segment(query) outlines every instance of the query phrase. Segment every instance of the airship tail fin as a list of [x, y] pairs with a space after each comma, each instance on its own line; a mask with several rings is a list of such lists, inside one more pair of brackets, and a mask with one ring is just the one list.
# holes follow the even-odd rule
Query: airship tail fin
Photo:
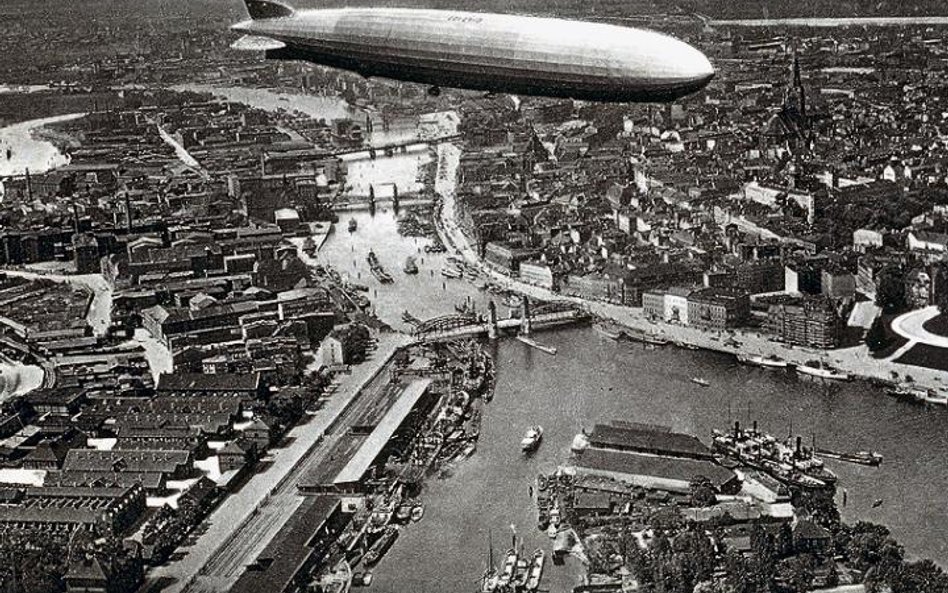
[[246, 7], [251, 18], [255, 20], [292, 17], [295, 11], [289, 6], [281, 2], [274, 0], [245, 0]]

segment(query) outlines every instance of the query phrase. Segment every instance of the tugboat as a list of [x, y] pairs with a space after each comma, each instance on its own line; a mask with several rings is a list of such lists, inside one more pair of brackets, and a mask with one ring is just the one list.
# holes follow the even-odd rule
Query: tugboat
[[414, 258], [410, 256], [406, 259], [403, 269], [404, 273], [408, 274], [413, 275], [418, 273], [418, 268]]
[[543, 434], [543, 428], [539, 425], [535, 425], [527, 430], [521, 442], [521, 450], [526, 453], [533, 452], [539, 447]]
[[350, 218], [349, 222], [348, 223], [348, 232], [350, 233], [354, 233], [357, 229], [358, 225], [357, 221], [353, 218]]

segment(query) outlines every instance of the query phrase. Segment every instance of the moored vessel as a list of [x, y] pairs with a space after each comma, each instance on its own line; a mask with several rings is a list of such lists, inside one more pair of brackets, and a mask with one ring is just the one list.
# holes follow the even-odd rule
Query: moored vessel
[[841, 371], [830, 366], [823, 361], [809, 361], [796, 367], [796, 371], [801, 374], [814, 377], [819, 379], [841, 381], [847, 381], [851, 380], [851, 374]]
[[539, 447], [543, 434], [543, 428], [539, 425], [535, 425], [528, 429], [521, 441], [521, 450], [524, 452], [530, 452], [534, 451]]

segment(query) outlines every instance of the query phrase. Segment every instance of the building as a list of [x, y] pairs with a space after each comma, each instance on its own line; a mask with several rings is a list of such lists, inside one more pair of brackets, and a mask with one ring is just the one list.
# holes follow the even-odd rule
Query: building
[[677, 458], [626, 451], [621, 451], [591, 447], [583, 451], [574, 462], [575, 471], [581, 475], [593, 475], [611, 478], [621, 482], [645, 488], [683, 493], [690, 492], [690, 484], [695, 477], [703, 477], [708, 479], [717, 492], [733, 494], [740, 490], [740, 480], [735, 473], [710, 461], [684, 458]]
[[496, 242], [492, 241], [487, 243], [484, 249], [484, 259], [488, 262], [511, 271], [517, 270], [521, 262], [528, 260], [537, 256], [539, 252], [537, 249], [518, 247], [505, 242]]
[[836, 265], [829, 264], [824, 266], [821, 271], [821, 291], [824, 296], [831, 298], [838, 298], [843, 299], [855, 297], [856, 287], [856, 278], [854, 274]]
[[715, 455], [695, 436], [682, 433], [676, 433], [667, 428], [653, 425], [614, 423], [612, 424], [596, 424], [588, 437], [589, 444], [595, 448], [635, 452], [670, 457], [713, 460]]
[[687, 301], [689, 325], [705, 329], [723, 329], [736, 326], [747, 320], [750, 314], [750, 302], [748, 293], [734, 290], [711, 288], [705, 288], [694, 292], [689, 295]]
[[663, 320], [670, 323], [689, 324], [689, 310], [688, 299], [695, 289], [688, 287], [675, 287], [664, 290], [649, 290], [642, 294], [642, 302], [646, 315], [651, 318]]
[[323, 341], [316, 357], [326, 366], [358, 364], [364, 360], [370, 337], [370, 332], [364, 325], [353, 323], [336, 327]]
[[17, 530], [70, 531], [78, 529], [86, 529], [111, 535], [121, 535], [136, 522], [145, 509], [145, 490], [140, 484], [127, 487], [50, 487], [14, 489], [4, 489], [4, 504], [0, 504], [0, 530]]
[[521, 280], [527, 283], [553, 290], [555, 287], [555, 281], [553, 271], [551, 267], [545, 263], [534, 261], [522, 261], [519, 266], [519, 275]]
[[340, 498], [329, 495], [305, 497], [302, 504], [290, 517], [286, 523], [230, 589], [230, 593], [298, 593], [307, 589], [311, 574], [325, 557], [348, 518], [341, 510]]
[[842, 323], [832, 302], [822, 297], [804, 297], [790, 299], [769, 305], [765, 328], [786, 343], [826, 349], [839, 347], [842, 337]]

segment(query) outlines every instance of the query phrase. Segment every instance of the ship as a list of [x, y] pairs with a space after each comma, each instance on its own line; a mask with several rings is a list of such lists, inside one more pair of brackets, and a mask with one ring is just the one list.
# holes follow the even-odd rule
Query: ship
[[703, 387], [707, 387], [710, 386], [710, 382], [708, 380], [701, 377], [694, 377], [691, 379], [692, 383], [693, 383]]
[[394, 280], [388, 272], [384, 270], [374, 251], [370, 250], [367, 257], [371, 272], [381, 284], [389, 284], [394, 282]]
[[524, 452], [530, 452], [534, 451], [539, 447], [543, 434], [543, 428], [539, 425], [535, 425], [528, 429], [521, 441], [521, 450]]
[[409, 255], [406, 260], [403, 269], [404, 273], [407, 274], [413, 275], [418, 273], [418, 268], [415, 259]]
[[809, 361], [796, 367], [796, 371], [801, 374], [824, 380], [848, 381], [852, 378], [850, 374], [836, 369], [828, 365], [822, 361]]
[[399, 533], [398, 528], [389, 526], [383, 533], [375, 543], [371, 547], [365, 555], [363, 561], [366, 566], [371, 566], [375, 564], [381, 559], [397, 538]]
[[505, 554], [500, 573], [497, 578], [497, 583], [498, 587], [506, 587], [512, 583], [514, 578], [518, 559], [518, 555], [516, 547], [511, 547]]
[[449, 278], [456, 279], [462, 278], [462, 273], [455, 268], [446, 266], [441, 268], [441, 274], [445, 277]]
[[736, 421], [732, 432], [712, 431], [712, 446], [715, 451], [751, 467], [765, 472], [785, 484], [811, 489], [819, 489], [831, 486], [837, 481], [837, 476], [824, 467], [823, 459], [816, 457], [812, 448], [803, 448], [801, 439], [797, 436], [795, 446], [787, 442], [782, 442], [770, 435], [758, 430], [755, 422], [752, 429], [742, 429]]
[[621, 327], [616, 324], [603, 322], [594, 324], [594, 327], [598, 333], [611, 340], [618, 341], [625, 337], [625, 333], [623, 332]]
[[349, 222], [348, 223], [348, 232], [352, 233], [356, 231], [358, 227], [358, 223], [357, 222], [354, 218], [350, 218]]
[[760, 367], [775, 368], [786, 368], [790, 365], [788, 362], [776, 356], [772, 355], [765, 357], [761, 355], [756, 355], [754, 356], [738, 356], [738, 361], [742, 363]]
[[883, 455], [877, 452], [872, 451], [840, 452], [824, 449], [816, 449], [817, 453], [826, 458], [834, 459], [851, 463], [870, 466], [877, 466], [881, 464], [883, 460]]
[[527, 580], [525, 584], [525, 591], [537, 591], [539, 588], [545, 562], [545, 554], [541, 549], [537, 549], [534, 554], [532, 562], [529, 571]]

